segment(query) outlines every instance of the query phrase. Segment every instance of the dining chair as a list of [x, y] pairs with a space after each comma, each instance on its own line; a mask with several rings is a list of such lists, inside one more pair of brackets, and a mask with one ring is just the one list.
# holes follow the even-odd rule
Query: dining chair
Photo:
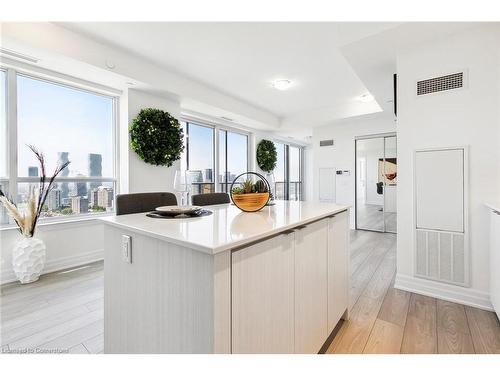
[[216, 205], [219, 204], [230, 203], [230, 198], [228, 194], [226, 193], [209, 193], [205, 194], [201, 194], [193, 195], [192, 198], [192, 204], [198, 206]]
[[162, 206], [177, 205], [177, 199], [174, 193], [167, 192], [150, 192], [146, 193], [119, 194], [116, 198], [116, 215], [121, 215], [146, 212], [154, 211], [157, 207]]

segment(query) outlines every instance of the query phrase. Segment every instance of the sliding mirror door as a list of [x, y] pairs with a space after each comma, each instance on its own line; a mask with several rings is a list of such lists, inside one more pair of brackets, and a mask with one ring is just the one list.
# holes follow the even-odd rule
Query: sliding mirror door
[[356, 229], [396, 233], [396, 214], [397, 155], [396, 144], [396, 136], [384, 136], [356, 139]]
[[383, 185], [379, 180], [379, 159], [383, 160], [384, 152], [384, 138], [371, 138], [369, 139], [356, 139], [356, 219], [357, 229], [361, 229], [377, 231], [384, 231], [384, 217], [383, 208], [384, 204]]
[[384, 211], [385, 231], [388, 232], [396, 233], [397, 229], [397, 185], [397, 144], [395, 135], [392, 137], [385, 137], [385, 161], [382, 169], [384, 175], [379, 177], [384, 183]]

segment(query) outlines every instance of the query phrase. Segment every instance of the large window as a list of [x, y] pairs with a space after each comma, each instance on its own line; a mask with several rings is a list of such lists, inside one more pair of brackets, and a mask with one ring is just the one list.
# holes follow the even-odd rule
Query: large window
[[210, 127], [205, 126], [188, 122], [184, 124], [185, 136], [185, 149], [183, 157], [185, 161], [182, 164], [184, 170], [189, 170], [192, 187], [191, 194], [197, 194], [210, 193], [215, 191], [214, 170], [214, 129]]
[[[54, 188], [50, 193], [43, 209], [43, 218], [99, 213], [113, 211], [116, 192], [115, 165], [115, 106], [116, 98], [98, 93], [22, 74], [10, 69], [5, 74], [13, 78], [7, 81], [16, 88], [7, 87], [7, 92], [12, 93], [17, 92], [17, 97], [13, 98], [9, 96], [9, 108], [17, 112], [17, 117], [10, 116], [7, 127], [17, 131], [9, 131], [8, 143], [17, 149], [8, 155], [18, 155], [14, 160], [10, 160], [7, 177], [9, 195], [15, 198], [20, 208], [24, 205], [32, 188], [36, 187], [41, 173], [38, 162], [27, 145], [33, 145], [45, 154], [47, 174], [51, 174], [58, 163], [69, 160], [72, 164], [59, 175]], [[0, 172], [4, 170], [0, 164]]]
[[185, 148], [181, 160], [181, 169], [190, 171], [189, 172], [192, 185], [191, 194], [199, 194], [215, 192], [228, 192], [229, 188], [235, 177], [244, 172], [248, 171], [248, 135], [215, 126], [204, 125], [187, 121], [183, 123], [184, 131], [186, 135], [185, 140]]
[[289, 200], [302, 200], [302, 158], [303, 150], [301, 147], [275, 142], [277, 153], [277, 163], [274, 171], [276, 199]]
[[220, 184], [219, 191], [228, 192], [232, 183], [237, 176], [248, 171], [248, 136], [243, 134], [232, 132], [225, 130], [219, 130], [219, 186]]

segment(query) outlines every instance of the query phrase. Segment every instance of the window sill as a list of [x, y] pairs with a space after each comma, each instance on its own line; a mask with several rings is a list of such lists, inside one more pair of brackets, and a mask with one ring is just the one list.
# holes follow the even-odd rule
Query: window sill
[[[61, 218], [48, 218], [41, 221], [37, 226], [38, 228], [55, 229], [62, 225], [67, 226], [78, 226], [92, 224], [92, 222], [100, 218], [105, 217], [116, 215], [113, 211], [108, 213], [87, 215], [80, 215], [75, 217]], [[0, 226], [0, 232], [15, 230], [16, 231], [18, 230], [18, 226], [15, 224], [5, 224]]]

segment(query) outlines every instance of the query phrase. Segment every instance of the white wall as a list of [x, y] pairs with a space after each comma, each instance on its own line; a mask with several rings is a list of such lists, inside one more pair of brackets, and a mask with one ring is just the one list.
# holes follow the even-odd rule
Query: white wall
[[[500, 183], [499, 103], [500, 67], [498, 29], [489, 26], [463, 32], [432, 43], [415, 47], [400, 53], [397, 60], [398, 85], [398, 217], [397, 286], [404, 287], [412, 286], [418, 292], [456, 301], [488, 307], [488, 225], [487, 211], [483, 207], [483, 202], [499, 197]], [[471, 267], [471, 288], [452, 287], [439, 283], [426, 282], [413, 278], [413, 231], [414, 225], [412, 156], [416, 148], [469, 145], [469, 183]], [[416, 81], [462, 70], [468, 70], [468, 88], [416, 98]]]
[[[46, 248], [46, 265], [44, 271], [46, 273], [95, 261], [103, 258], [103, 226], [96, 220], [88, 220], [90, 221], [70, 222], [58, 224], [40, 225], [37, 230], [37, 236], [45, 242]], [[20, 237], [19, 231], [13, 229], [2, 229], [0, 232], [0, 257], [1, 261], [0, 270], [0, 283], [15, 281], [16, 279], [11, 267], [12, 257], [12, 249], [15, 243]]]
[[[396, 131], [396, 125], [392, 113], [379, 113], [379, 114], [363, 116], [344, 120], [328, 125], [313, 129], [313, 169], [312, 173], [313, 177], [313, 186], [312, 199], [319, 200], [319, 184], [318, 177], [320, 168], [332, 168], [346, 170], [350, 170], [350, 177], [344, 177], [348, 179], [346, 188], [349, 193], [344, 202], [337, 203], [348, 204], [354, 209], [355, 195], [355, 137], [376, 134], [392, 132]], [[334, 139], [334, 146], [326, 147], [320, 147], [319, 142], [326, 139]], [[351, 224], [351, 228], [354, 228], [354, 216], [352, 212], [350, 216]]]
[[[179, 161], [175, 162], [172, 167], [156, 166], [148, 164], [141, 160], [133, 150], [131, 150], [128, 142], [129, 169], [128, 174], [129, 186], [128, 191], [132, 193], [137, 192], [173, 191], [173, 186], [175, 171], [181, 166]], [[129, 119], [128, 124], [138, 114], [141, 109], [150, 107], [160, 109], [168, 112], [174, 117], [179, 118], [180, 114], [180, 105], [172, 100], [135, 90], [129, 90], [128, 95], [128, 109]]]
[[[128, 123], [136, 116], [140, 109], [150, 107], [162, 109], [177, 117], [181, 114], [179, 104], [170, 100], [148, 94], [135, 90], [129, 90], [128, 95], [126, 93], [122, 96], [120, 106], [120, 162], [120, 192], [172, 191], [175, 170], [179, 165], [178, 161], [171, 168], [151, 166], [140, 160], [130, 148], [128, 138]], [[45, 242], [47, 250], [47, 261], [44, 273], [76, 266], [98, 260], [103, 258], [103, 227], [97, 219], [83, 221], [60, 223], [48, 223], [40, 226], [37, 235]], [[11, 252], [13, 245], [19, 237], [18, 231], [12, 228], [0, 230], [0, 245], [1, 267], [0, 283], [10, 282], [15, 280], [11, 265]]]

